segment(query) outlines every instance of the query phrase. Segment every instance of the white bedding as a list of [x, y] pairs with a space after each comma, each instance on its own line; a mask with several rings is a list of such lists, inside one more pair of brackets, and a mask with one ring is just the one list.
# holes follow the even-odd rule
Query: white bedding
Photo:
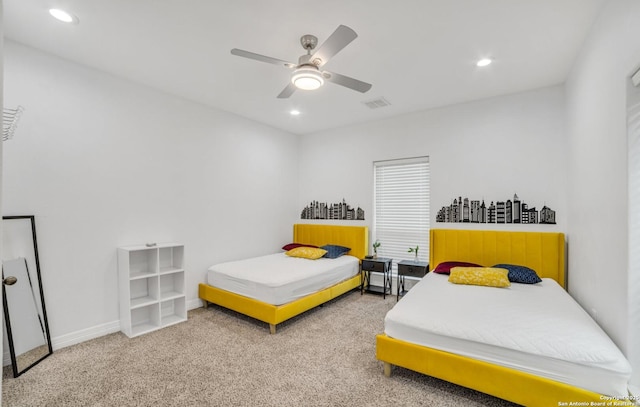
[[358, 274], [359, 270], [359, 261], [355, 256], [344, 255], [334, 259], [321, 258], [316, 260], [290, 257], [282, 253], [269, 255], [219, 264], [209, 267], [207, 275], [207, 281], [209, 285], [228, 291], [275, 305], [281, 305], [303, 297], [329, 287]]
[[632, 367], [613, 342], [568, 293], [552, 279], [543, 279], [542, 283], [531, 285], [514, 283], [508, 288], [499, 288], [453, 284], [448, 282], [448, 275], [429, 273], [417, 284], [385, 316], [385, 334], [394, 338], [520, 370], [610, 396], [627, 396], [627, 386]]

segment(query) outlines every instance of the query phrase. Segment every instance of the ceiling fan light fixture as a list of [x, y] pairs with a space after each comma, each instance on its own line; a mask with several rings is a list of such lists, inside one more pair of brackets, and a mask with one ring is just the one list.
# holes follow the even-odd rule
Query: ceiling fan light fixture
[[321, 74], [317, 68], [309, 66], [304, 66], [295, 70], [292, 76], [291, 80], [294, 85], [299, 89], [304, 90], [314, 90], [319, 88], [324, 84], [324, 80]]

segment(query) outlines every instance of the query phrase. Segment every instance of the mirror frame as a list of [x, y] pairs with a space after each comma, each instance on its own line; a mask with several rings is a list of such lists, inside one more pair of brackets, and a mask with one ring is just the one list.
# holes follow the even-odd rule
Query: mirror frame
[[19, 376], [30, 369], [53, 353], [47, 315], [46, 311], [39, 259], [35, 223], [35, 216], [31, 215], [25, 215], [23, 216], [3, 216], [3, 221], [8, 220], [28, 220], [30, 221], [34, 253], [37, 279], [42, 309], [42, 315], [48, 349], [48, 353], [38, 359], [22, 370], [18, 370], [17, 360], [13, 338], [6, 294], [5, 289], [5, 284], [2, 284], [3, 305], [6, 328], [8, 338], [7, 339], [9, 344], [11, 361], [14, 378]]

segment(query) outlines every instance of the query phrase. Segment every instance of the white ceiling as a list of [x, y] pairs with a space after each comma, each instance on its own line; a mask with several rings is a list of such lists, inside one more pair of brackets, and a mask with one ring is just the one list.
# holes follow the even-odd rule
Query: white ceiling
[[[604, 0], [203, 0], [4, 0], [4, 32], [6, 38], [142, 84], [298, 134], [306, 134], [351, 124], [377, 120], [410, 112], [559, 84], [564, 82], [578, 51]], [[284, 68], [231, 55], [231, 48], [238, 48], [292, 62], [304, 53], [298, 39], [304, 34], [314, 34], [321, 44], [341, 23], [357, 31], [358, 38], [330, 60], [324, 68], [374, 84], [372, 89], [364, 94], [330, 83], [315, 91], [297, 91], [288, 99], [275, 98], [289, 81], [290, 71]], [[67, 25], [50, 18], [48, 9], [55, 6], [72, 11], [79, 19], [79, 25]], [[385, 97], [392, 105], [371, 110], [362, 102]], [[474, 61], [487, 55], [496, 61], [487, 68], [477, 68]], [[288, 115], [292, 108], [302, 111], [298, 117]]]

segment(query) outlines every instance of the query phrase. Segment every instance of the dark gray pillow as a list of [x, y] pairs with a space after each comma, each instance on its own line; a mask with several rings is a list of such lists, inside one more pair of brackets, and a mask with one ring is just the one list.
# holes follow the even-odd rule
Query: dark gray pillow
[[326, 250], [327, 252], [323, 257], [332, 259], [337, 258], [349, 252], [351, 249], [347, 247], [336, 245], [324, 245], [326, 246], [322, 246], [319, 248]]
[[530, 284], [534, 284], [538, 283], [542, 281], [534, 270], [525, 266], [516, 265], [508, 264], [497, 264], [491, 267], [498, 268], [508, 269], [508, 278], [510, 282], [517, 283]]

